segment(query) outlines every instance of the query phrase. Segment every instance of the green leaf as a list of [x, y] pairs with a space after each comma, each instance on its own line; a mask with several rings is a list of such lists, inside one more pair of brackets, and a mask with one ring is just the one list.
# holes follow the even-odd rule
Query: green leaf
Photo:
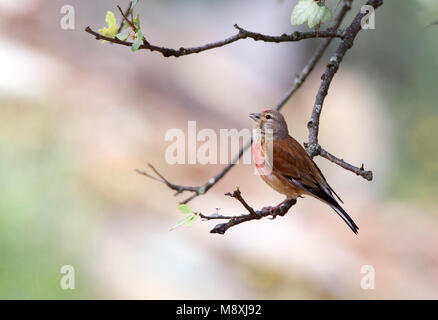
[[138, 50], [142, 43], [143, 38], [143, 34], [140, 28], [137, 32], [137, 38], [135, 42], [133, 44], [131, 48], [132, 52], [134, 52]]
[[139, 15], [138, 13], [133, 21], [135, 26], [138, 26], [136, 27], [140, 28], [140, 20]]
[[126, 41], [129, 36], [129, 34], [123, 35], [120, 33], [116, 35], [117, 39], [121, 40], [122, 41]]
[[314, 14], [314, 15], [309, 17], [308, 22], [309, 28], [313, 28], [316, 25], [324, 23], [331, 20], [332, 16], [332, 14], [330, 10], [325, 4], [319, 2], [318, 7], [318, 8]]
[[178, 221], [170, 230], [171, 231], [172, 231], [176, 228], [181, 226], [187, 223], [191, 220], [193, 216], [191, 215], [189, 216], [188, 216]]
[[191, 206], [184, 204], [182, 204], [177, 207], [179, 211], [180, 210], [183, 214], [189, 214], [193, 213], [193, 211], [192, 207], [189, 207]]
[[196, 222], [199, 217], [199, 215], [198, 213], [194, 213], [178, 221], [170, 230], [171, 231], [172, 231], [176, 228], [185, 225], [189, 227], [190, 227]]
[[130, 10], [131, 8], [131, 10], [137, 5], [138, 1], [139, 0], [133, 0], [131, 6]]
[[301, 25], [307, 21], [309, 28], [313, 28], [315, 26], [328, 21], [332, 18], [332, 14], [329, 8], [325, 4], [325, 3], [313, 0], [300, 0], [294, 8], [291, 14], [291, 25]]
[[313, 5], [313, 1], [311, 0], [299, 0], [299, 1], [294, 8], [291, 14], [291, 24], [294, 25], [300, 25], [307, 21], [310, 10], [312, 10]]
[[191, 226], [195, 223], [199, 216], [198, 214], [194, 214], [194, 215], [190, 216], [190, 218], [187, 222], [186, 225], [190, 227]]
[[107, 37], [114, 38], [119, 28], [118, 24], [117, 26], [117, 21], [113, 12], [109, 11], [108, 11], [106, 15], [106, 19], [105, 20], [108, 26], [98, 30], [100, 33]]

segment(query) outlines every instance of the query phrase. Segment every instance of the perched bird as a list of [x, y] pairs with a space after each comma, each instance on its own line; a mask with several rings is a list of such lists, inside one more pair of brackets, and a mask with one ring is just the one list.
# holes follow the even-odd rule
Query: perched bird
[[286, 200], [281, 203], [277, 206], [270, 209], [273, 211], [287, 201], [305, 195], [309, 195], [318, 199], [329, 205], [347, 224], [356, 235], [359, 228], [352, 219], [339, 204], [334, 195], [338, 198], [341, 203], [343, 202], [327, 182], [321, 171], [310, 157], [302, 146], [293, 138], [289, 134], [286, 122], [282, 114], [277, 111], [271, 110], [267, 110], [261, 113], [251, 113], [250, 117], [256, 122], [253, 133], [253, 140], [252, 147], [256, 166], [263, 180], [273, 189], [282, 194], [286, 195]]

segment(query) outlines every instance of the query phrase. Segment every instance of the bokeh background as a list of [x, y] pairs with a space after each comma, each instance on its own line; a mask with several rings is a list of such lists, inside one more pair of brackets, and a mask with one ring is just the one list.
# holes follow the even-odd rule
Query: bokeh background
[[[325, 148], [348, 161], [374, 171], [374, 179], [371, 183], [321, 158], [315, 158], [333, 187], [343, 197], [345, 208], [361, 227], [358, 237], [327, 207], [314, 199], [303, 199], [284, 217], [247, 223], [229, 230], [224, 236], [209, 234], [214, 222], [197, 221], [194, 226], [168, 231], [182, 216], [177, 209], [178, 199], [164, 185], [135, 173], [134, 168], [146, 169], [149, 161], [174, 183], [199, 186], [220, 170], [222, 165], [167, 165], [164, 155], [168, 145], [163, 136], [171, 128], [187, 129], [187, 120], [196, 120], [198, 128], [249, 128], [252, 124], [247, 115], [277, 104], [320, 41], [274, 44], [243, 40], [226, 47], [177, 59], [145, 51], [133, 53], [128, 48], [99, 42], [83, 31], [89, 25], [96, 30], [104, 26], [106, 10], [117, 12], [116, 4], [126, 7], [130, 1], [40, 0], [0, 0], [0, 299], [93, 299], [306, 299], [404, 299], [438, 299], [438, 113], [437, 109], [438, 25], [426, 26], [438, 18], [438, 5], [435, 0], [388, 0], [376, 13], [376, 29], [361, 32], [335, 78], [327, 98], [321, 120], [320, 141]], [[232, 24], [271, 35], [297, 30], [288, 23], [295, 0], [190, 0], [140, 0], [138, 8], [144, 33], [150, 42], [171, 47], [198, 45], [227, 37], [235, 32]], [[201, 212], [244, 213], [237, 202], [222, 195], [239, 185], [248, 202], [256, 208], [277, 203], [283, 199], [260, 180], [250, 165], [238, 165], [211, 191], [190, 204]], [[292, 134], [301, 142], [307, 141], [307, 124], [324, 67], [339, 40], [335, 40], [310, 78], [283, 109]], [[76, 30], [61, 30], [61, 6], [68, 4], [76, 9]], [[72, 265], [75, 269], [76, 290], [61, 290], [61, 266]], [[363, 290], [360, 285], [363, 265], [372, 265], [375, 271], [375, 290]], [[345, 21], [349, 22], [364, 1], [357, 1]], [[338, 1], [328, 0], [333, 9]]]

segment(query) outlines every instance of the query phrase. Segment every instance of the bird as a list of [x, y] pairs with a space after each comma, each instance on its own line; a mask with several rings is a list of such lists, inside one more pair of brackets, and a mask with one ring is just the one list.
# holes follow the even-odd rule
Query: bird
[[305, 195], [311, 196], [323, 202], [331, 207], [345, 222], [356, 235], [359, 228], [353, 220], [341, 206], [336, 198], [342, 203], [344, 203], [327, 182], [321, 171], [299, 142], [289, 135], [288, 126], [282, 114], [275, 110], [269, 109], [259, 113], [251, 113], [250, 118], [255, 121], [252, 137], [253, 138], [252, 149], [256, 167], [258, 172], [263, 180], [272, 188], [276, 191], [286, 196], [286, 200], [274, 207], [269, 207], [274, 216], [275, 210], [288, 201], [296, 199]]

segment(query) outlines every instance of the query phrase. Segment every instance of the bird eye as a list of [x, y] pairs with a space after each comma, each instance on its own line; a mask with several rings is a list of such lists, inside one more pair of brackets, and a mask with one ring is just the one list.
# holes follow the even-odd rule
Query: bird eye
[[271, 115], [268, 114], [264, 117], [267, 119], [271, 119]]

